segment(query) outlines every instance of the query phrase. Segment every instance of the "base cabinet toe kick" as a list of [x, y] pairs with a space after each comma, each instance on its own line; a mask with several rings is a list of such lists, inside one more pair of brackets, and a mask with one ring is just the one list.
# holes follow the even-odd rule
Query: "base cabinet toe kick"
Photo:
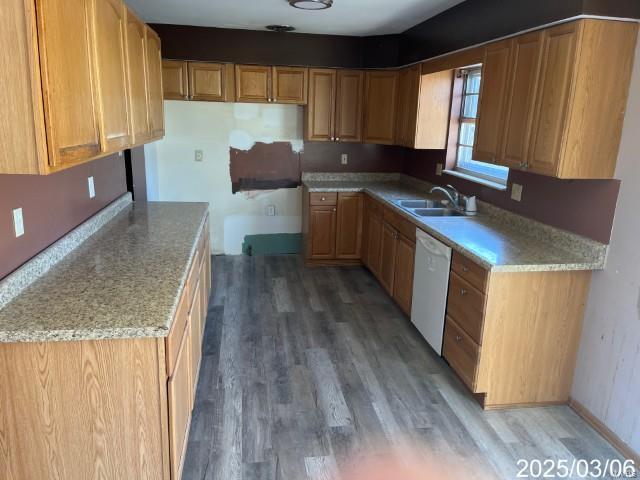
[[85, 480], [91, 478], [106, 478], [114, 480], [180, 480], [182, 473], [201, 359], [207, 308], [211, 285], [211, 254], [207, 219], [196, 242], [196, 252], [189, 267], [187, 281], [179, 295], [179, 303], [168, 336], [164, 338], [133, 338], [0, 344], [0, 477], [15, 480], [58, 478], [69, 480]]
[[[443, 321], [442, 356], [484, 409], [568, 403], [577, 353], [585, 305], [591, 278], [591, 271], [523, 271], [513, 272], [489, 271], [460, 253], [453, 252], [446, 291], [446, 311]], [[370, 271], [407, 316], [411, 316], [414, 287], [414, 262], [416, 247], [416, 226], [389, 206], [366, 193], [309, 192], [305, 187], [303, 195], [303, 253], [307, 265], [350, 265], [361, 262]], [[337, 254], [341, 243], [350, 245], [354, 255], [345, 258]], [[352, 205], [350, 214], [340, 211]], [[349, 218], [348, 222], [339, 222], [341, 218]]]

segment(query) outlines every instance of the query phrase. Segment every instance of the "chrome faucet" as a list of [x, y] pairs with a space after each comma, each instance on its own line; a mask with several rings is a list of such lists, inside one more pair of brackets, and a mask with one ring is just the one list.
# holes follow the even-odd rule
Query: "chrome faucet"
[[451, 203], [453, 207], [458, 210], [464, 210], [464, 208], [459, 204], [461, 196], [459, 192], [451, 185], [447, 185], [446, 187], [442, 187], [438, 186], [432, 188], [430, 191], [431, 195], [435, 192], [440, 192], [445, 195], [445, 196]]

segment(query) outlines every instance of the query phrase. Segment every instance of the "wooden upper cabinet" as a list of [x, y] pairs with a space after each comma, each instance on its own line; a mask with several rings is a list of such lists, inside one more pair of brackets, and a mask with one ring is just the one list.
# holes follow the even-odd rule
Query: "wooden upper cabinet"
[[236, 101], [247, 103], [269, 103], [271, 100], [271, 84], [272, 68], [267, 66], [247, 65], [235, 65], [235, 75]]
[[102, 128], [101, 133], [102, 151], [111, 152], [122, 150], [131, 144], [128, 93], [127, 66], [125, 36], [126, 22], [125, 7], [121, 0], [92, 0], [93, 43], [98, 84], [98, 90]]
[[480, 96], [478, 102], [478, 115], [476, 123], [473, 159], [493, 163], [498, 160], [504, 119], [505, 106], [511, 56], [511, 40], [506, 40], [491, 44], [486, 47], [482, 68], [482, 74]]
[[132, 144], [142, 144], [151, 138], [148, 109], [148, 95], [146, 51], [145, 26], [131, 10], [126, 8], [126, 36], [129, 86], [129, 100], [132, 136]]
[[188, 80], [187, 61], [162, 60], [163, 95], [164, 99], [171, 100], [185, 100], [189, 98]]
[[360, 142], [362, 139], [362, 128], [364, 77], [364, 72], [353, 70], [341, 70], [337, 71], [335, 110], [335, 125], [334, 136], [336, 141], [349, 142]]
[[49, 162], [53, 169], [76, 164], [96, 156], [101, 153], [98, 101], [93, 63], [93, 53], [91, 43], [91, 0], [38, 0], [36, 4], [37, 8], [38, 32], [46, 129], [49, 152]]
[[336, 90], [336, 70], [332, 69], [309, 69], [309, 99], [306, 113], [305, 132], [305, 139], [313, 141], [333, 141], [335, 137], [335, 112]]
[[399, 89], [398, 90], [398, 103], [396, 119], [396, 143], [408, 147], [413, 147], [415, 140], [417, 124], [418, 104], [418, 97], [420, 86], [420, 80], [421, 68], [419, 64], [411, 67], [405, 68], [399, 71], [398, 78]]
[[308, 86], [308, 69], [296, 67], [283, 67], [277, 66], [273, 67], [272, 78], [272, 90], [271, 101], [275, 103], [304, 105], [307, 104]]
[[365, 108], [363, 141], [366, 143], [393, 144], [395, 139], [395, 119], [396, 113], [398, 82], [398, 71], [367, 71], [365, 75], [365, 93], [364, 102]]
[[189, 97], [191, 100], [223, 102], [228, 101], [233, 101], [234, 97], [234, 69], [233, 65], [229, 64], [194, 62], [189, 62], [188, 68], [189, 88]]
[[149, 27], [145, 26], [147, 70], [148, 100], [149, 124], [150, 131], [153, 138], [158, 138], [164, 136], [164, 121], [163, 98], [162, 73], [161, 43], [158, 35]]
[[338, 193], [337, 217], [336, 240], [336, 258], [341, 259], [357, 259], [361, 258], [361, 245], [363, 222], [363, 195], [360, 193]]
[[540, 60], [543, 32], [539, 31], [515, 37], [512, 41], [512, 50], [511, 73], [508, 88], [506, 92], [506, 109], [504, 119], [502, 149], [497, 163], [512, 168], [522, 168], [526, 166], [531, 126], [533, 119], [533, 110], [540, 66]]

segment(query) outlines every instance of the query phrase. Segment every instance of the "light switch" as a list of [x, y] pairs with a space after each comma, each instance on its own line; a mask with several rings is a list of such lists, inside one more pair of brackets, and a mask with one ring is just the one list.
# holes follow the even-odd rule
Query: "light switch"
[[88, 186], [89, 198], [93, 198], [96, 196], [94, 180], [93, 176], [89, 177], [88, 178]]
[[443, 164], [439, 163], [437, 164], [436, 165], [436, 175], [438, 176], [442, 176], [443, 168]]
[[344, 153], [342, 154], [341, 155], [341, 164], [343, 165], [347, 165], [348, 163], [348, 154]]
[[268, 205], [266, 209], [266, 212], [267, 216], [275, 216], [275, 206], [273, 205]]
[[203, 150], [195, 150], [195, 161], [198, 162], [202, 162], [204, 158], [204, 155]]
[[24, 229], [23, 216], [22, 208], [18, 208], [13, 210], [13, 217], [15, 234], [16, 238], [21, 236], [25, 233]]
[[512, 185], [511, 198], [512, 200], [520, 202], [522, 197], [523, 186], [519, 184], [514, 183]]

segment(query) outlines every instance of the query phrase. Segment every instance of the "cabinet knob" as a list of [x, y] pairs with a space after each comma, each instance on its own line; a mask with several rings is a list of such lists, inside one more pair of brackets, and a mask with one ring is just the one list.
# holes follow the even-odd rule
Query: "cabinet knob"
[[459, 335], [455, 335], [457, 336], [455, 338], [457, 342], [460, 342], [462, 339], [463, 338]]
[[326, 197], [322, 196], [324, 197], [321, 197], [321, 201], [326, 201]]
[[465, 265], [463, 265], [462, 268], [463, 272], [469, 272], [469, 267]]
[[335, 212], [338, 210], [335, 208], [333, 208], [333, 211]]
[[336, 141], [340, 141], [340, 138], [338, 137], [336, 137]]
[[461, 295], [465, 295], [467, 294], [467, 290], [463, 288], [463, 289], [460, 290]]
[[332, 136], [331, 139], [331, 141], [335, 141], [335, 137]]

